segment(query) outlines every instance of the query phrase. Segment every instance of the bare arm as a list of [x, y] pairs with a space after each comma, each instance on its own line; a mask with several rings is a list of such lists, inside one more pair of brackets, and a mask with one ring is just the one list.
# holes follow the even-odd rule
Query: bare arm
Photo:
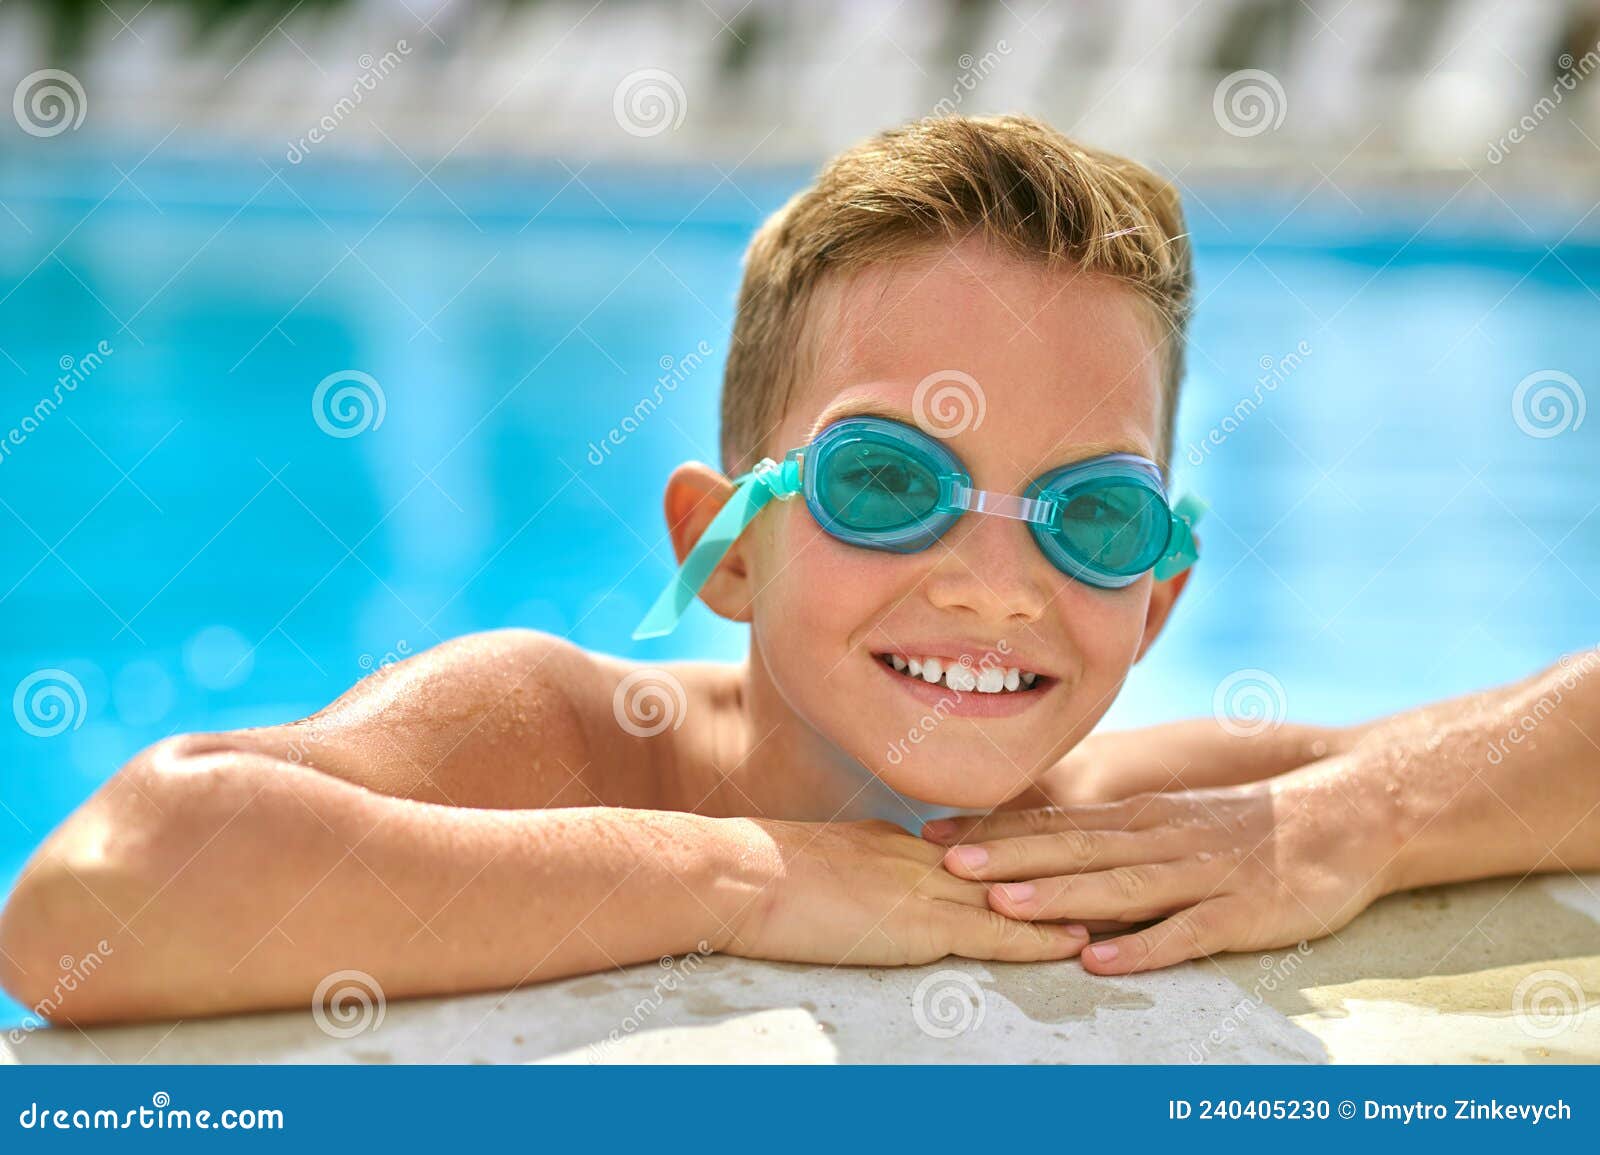
[[1335, 932], [1383, 894], [1425, 885], [1540, 872], [1600, 870], [1600, 648], [1566, 657], [1543, 673], [1506, 687], [1454, 699], [1367, 726], [1349, 747], [1297, 769], [1255, 782], [1130, 797], [1126, 800], [930, 824], [928, 836], [982, 846], [970, 866], [956, 849], [945, 862], [958, 875], [998, 883], [1024, 882], [1020, 892], [996, 885], [990, 902], [1014, 918], [1162, 919], [1151, 928], [1094, 945], [1085, 956], [1086, 967], [1107, 974], [1149, 969], [1224, 950], [1264, 950]]
[[1543, 671], [1518, 682], [1346, 727], [1286, 722], [1250, 733], [1221, 725], [1216, 718], [1196, 718], [1135, 730], [1095, 733], [1078, 746], [1052, 773], [1045, 788], [1049, 800], [1060, 806], [1113, 801], [1137, 794], [1219, 787], [1259, 781], [1353, 749], [1359, 744], [1386, 741], [1389, 734], [1429, 726], [1445, 712], [1458, 715], [1490, 709], [1538, 684], [1549, 672]]
[[[174, 738], [139, 754], [42, 846], [26, 869], [0, 923], [0, 977], [29, 1006], [54, 985], [60, 955], [82, 955], [101, 939], [111, 948], [103, 968], [61, 1008], [73, 1021], [194, 1014], [298, 1004], [332, 971], [351, 968], [375, 975], [388, 997], [503, 987], [724, 943], [753, 886], [747, 831], [695, 815], [609, 805], [626, 792], [603, 774], [579, 773], [605, 734], [591, 733], [566, 705], [596, 673], [582, 652], [541, 635], [511, 633], [462, 639], [369, 678], [314, 718], [288, 726]], [[632, 800], [649, 799], [652, 791], [642, 782]]]
[[[338, 970], [364, 971], [389, 998], [509, 987], [700, 949], [798, 961], [890, 965], [960, 955], [1017, 961], [1073, 956], [1087, 939], [1062, 927], [1021, 927], [987, 909], [984, 887], [945, 872], [940, 850], [887, 823], [811, 824], [674, 812], [645, 740], [616, 727], [610, 702], [620, 670], [554, 639], [514, 632], [449, 642], [362, 683], [327, 710], [292, 726], [176, 738], [141, 753], [55, 832], [29, 863], [0, 920], [0, 982], [23, 1003], [57, 1020], [85, 1023], [309, 1005], [319, 982]], [[58, 958], [94, 950], [103, 958], [92, 978], [57, 998]]]

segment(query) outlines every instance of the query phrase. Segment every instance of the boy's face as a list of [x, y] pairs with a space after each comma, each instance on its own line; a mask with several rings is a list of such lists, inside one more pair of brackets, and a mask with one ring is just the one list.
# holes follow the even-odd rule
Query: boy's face
[[[983, 808], [1012, 799], [1087, 734], [1108, 708], [1130, 668], [1155, 636], [1183, 580], [1156, 583], [1148, 573], [1125, 590], [1097, 589], [1067, 577], [1044, 558], [1024, 522], [967, 514], [929, 550], [910, 554], [878, 552], [839, 542], [820, 529], [801, 500], [774, 503], [745, 536], [756, 677], [765, 672], [791, 709], [896, 790], [925, 802]], [[813, 374], [800, 384], [766, 449], [775, 458], [845, 415], [869, 413], [939, 431], [979, 488], [1021, 495], [1031, 480], [1054, 466], [1115, 451], [1157, 457], [1163, 422], [1160, 360], [1149, 306], [1116, 281], [1096, 275], [1046, 270], [970, 243], [841, 278], [823, 287], [814, 305]], [[885, 660], [890, 656], [970, 659], [975, 673], [986, 661], [1039, 674], [1034, 690], [990, 695], [914, 680]], [[942, 408], [917, 386], [939, 374], [956, 403]]]

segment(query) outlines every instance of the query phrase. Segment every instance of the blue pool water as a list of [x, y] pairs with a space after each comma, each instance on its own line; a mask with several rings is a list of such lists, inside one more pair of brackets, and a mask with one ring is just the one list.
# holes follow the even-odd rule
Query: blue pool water
[[[51, 736], [48, 720], [0, 712], [0, 885], [8, 886], [34, 845], [131, 753], [172, 732], [267, 723], [316, 710], [381, 662], [464, 632], [521, 624], [565, 635], [585, 646], [642, 657], [738, 656], [745, 632], [698, 609], [672, 639], [633, 645], [627, 634], [667, 573], [658, 491], [668, 469], [687, 456], [715, 461], [716, 399], [741, 248], [754, 223], [795, 188], [801, 173], [739, 174], [737, 189], [713, 173], [440, 172], [431, 186], [409, 169], [287, 169], [276, 179], [256, 161], [150, 161], [119, 184], [137, 158], [78, 156], [45, 170], [0, 166], [0, 439], [70, 376], [61, 404], [0, 456], [0, 686], [6, 701], [39, 670], [65, 670], [83, 689], [69, 728]], [[1215, 688], [1241, 668], [1270, 671], [1297, 720], [1345, 721], [1520, 676], [1600, 634], [1600, 415], [1555, 437], [1529, 436], [1512, 417], [1513, 390], [1533, 372], [1559, 369], [1592, 394], [1600, 383], [1600, 253], [1593, 228], [1552, 246], [1573, 223], [1553, 210], [1467, 220], [1423, 202], [1349, 206], [1330, 193], [1289, 214], [1294, 202], [1207, 189], [1191, 208], [1202, 296], [1179, 443], [1224, 435], [1207, 453], [1177, 455], [1186, 485], [1209, 499], [1204, 560], [1170, 632], [1133, 676], [1111, 719], [1124, 726], [1211, 712]], [[383, 422], [356, 437], [327, 436], [313, 419], [313, 390], [341, 370], [368, 373], [384, 394]], [[595, 465], [589, 453], [667, 373], [678, 377], [662, 408]], [[1237, 426], [1223, 424], [1265, 371], [1304, 342], [1308, 352]]]

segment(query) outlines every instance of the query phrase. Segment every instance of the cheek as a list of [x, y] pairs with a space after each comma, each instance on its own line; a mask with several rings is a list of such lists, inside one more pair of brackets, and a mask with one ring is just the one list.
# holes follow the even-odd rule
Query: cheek
[[764, 528], [756, 571], [755, 611], [764, 639], [781, 645], [779, 661], [801, 654], [809, 661], [825, 660], [824, 670], [836, 663], [850, 639], [868, 622], [884, 587], [883, 562], [893, 556], [849, 546], [827, 535], [797, 502]]
[[1096, 686], [1119, 683], [1131, 666], [1142, 642], [1150, 598], [1151, 580], [1148, 576], [1124, 590], [1102, 590], [1069, 580], [1058, 598], [1059, 618], [1081, 663], [1080, 675], [1085, 682]]

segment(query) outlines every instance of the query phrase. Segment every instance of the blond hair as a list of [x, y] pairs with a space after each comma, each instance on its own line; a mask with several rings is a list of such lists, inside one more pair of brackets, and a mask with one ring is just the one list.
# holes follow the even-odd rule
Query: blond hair
[[759, 228], [747, 251], [723, 385], [721, 443], [724, 469], [733, 474], [751, 468], [783, 414], [803, 365], [809, 303], [824, 276], [910, 256], [919, 247], [978, 234], [1026, 259], [1108, 275], [1132, 287], [1151, 305], [1163, 336], [1163, 463], [1170, 453], [1193, 284], [1192, 262], [1178, 194], [1172, 185], [1136, 162], [1078, 144], [1036, 119], [1020, 116], [982, 118], [931, 117], [879, 134], [832, 159], [811, 186], [794, 196]]

